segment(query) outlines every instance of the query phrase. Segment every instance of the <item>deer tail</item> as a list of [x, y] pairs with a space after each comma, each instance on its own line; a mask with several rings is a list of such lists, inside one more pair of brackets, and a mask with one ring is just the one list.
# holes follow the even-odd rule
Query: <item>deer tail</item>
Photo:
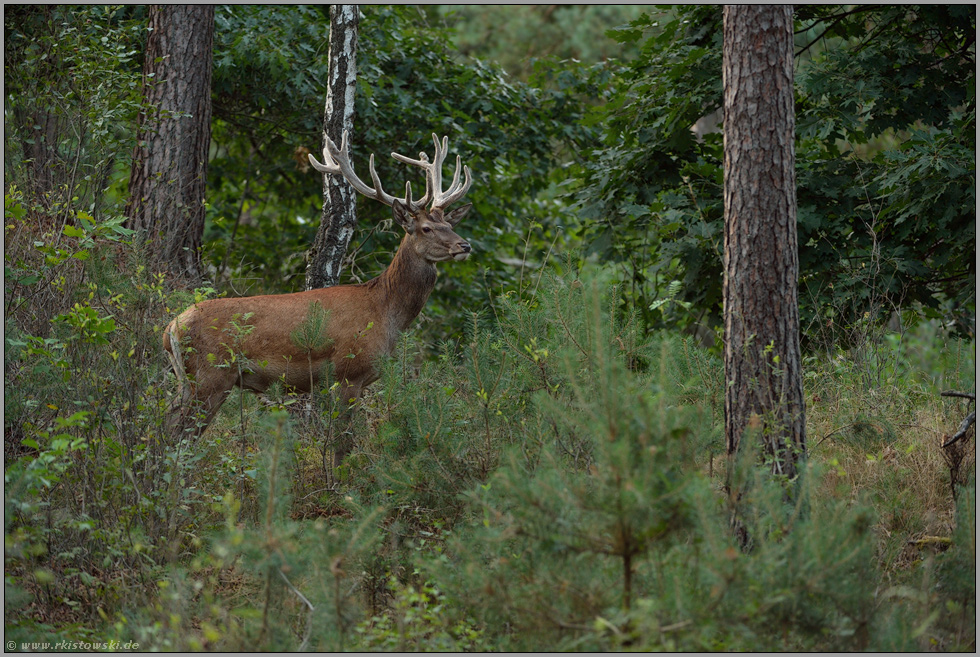
[[183, 360], [180, 353], [179, 317], [171, 321], [164, 331], [163, 338], [163, 346], [172, 369], [178, 381], [178, 398], [182, 400], [189, 396], [190, 392], [189, 383]]

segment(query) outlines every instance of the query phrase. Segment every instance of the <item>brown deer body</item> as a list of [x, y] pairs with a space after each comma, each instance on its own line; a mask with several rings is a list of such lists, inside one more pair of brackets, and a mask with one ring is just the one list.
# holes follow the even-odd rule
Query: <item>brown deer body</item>
[[[423, 200], [412, 202], [410, 185], [403, 200], [384, 194], [371, 162], [371, 173], [377, 189], [368, 187], [353, 175], [346, 151], [346, 134], [339, 149], [328, 139], [324, 165], [310, 158], [317, 170], [344, 175], [357, 190], [392, 207], [394, 220], [407, 231], [391, 263], [381, 275], [363, 284], [338, 286], [289, 294], [207, 300], [193, 305], [167, 325], [162, 342], [182, 389], [168, 411], [171, 430], [182, 431], [196, 423], [198, 431], [204, 431], [234, 386], [262, 393], [277, 380], [302, 393], [322, 384], [330, 362], [344, 402], [359, 397], [364, 387], [378, 379], [377, 359], [392, 352], [400, 333], [407, 329], [423, 308], [436, 283], [436, 262], [467, 259], [472, 247], [452, 230], [469, 210], [470, 204], [446, 213], [446, 206], [462, 197], [472, 183], [466, 167], [466, 183], [459, 184], [459, 162], [451, 189], [441, 192], [441, 166], [447, 150], [447, 139], [440, 145], [434, 134], [437, 154], [431, 164], [423, 152], [417, 161], [393, 154], [398, 159], [426, 169], [427, 192]], [[297, 344], [293, 336], [315, 310], [314, 301], [327, 313], [322, 337], [309, 344]], [[432, 208], [423, 208], [432, 198]]]

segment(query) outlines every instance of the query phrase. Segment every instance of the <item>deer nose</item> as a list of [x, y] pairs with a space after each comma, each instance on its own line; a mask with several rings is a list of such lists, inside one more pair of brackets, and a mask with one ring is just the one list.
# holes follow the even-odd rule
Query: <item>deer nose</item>
[[458, 244], [458, 247], [465, 253], [470, 253], [472, 249], [469, 243], [465, 241], [463, 241]]

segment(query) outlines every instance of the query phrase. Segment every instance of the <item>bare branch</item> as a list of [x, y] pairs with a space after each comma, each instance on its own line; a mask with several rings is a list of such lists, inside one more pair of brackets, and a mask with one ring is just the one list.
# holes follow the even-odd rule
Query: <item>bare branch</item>
[[314, 606], [310, 602], [288, 579], [281, 569], [277, 569], [281, 577], [288, 587], [309, 609], [309, 615], [307, 619], [307, 626], [303, 641], [297, 650], [304, 653], [308, 644], [311, 635], [314, 610]]
[[956, 433], [947, 441], [943, 443], [942, 448], [948, 447], [956, 442], [965, 436], [970, 426], [974, 425], [976, 418], [976, 411], [973, 411], [964, 419]]

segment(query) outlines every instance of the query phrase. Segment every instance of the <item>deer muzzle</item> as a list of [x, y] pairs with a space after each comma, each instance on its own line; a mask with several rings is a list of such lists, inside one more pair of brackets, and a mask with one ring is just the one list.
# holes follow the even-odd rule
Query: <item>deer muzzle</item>
[[456, 246], [457, 251], [451, 254], [454, 261], [465, 261], [471, 253], [472, 249], [469, 243], [465, 241], [461, 241]]

